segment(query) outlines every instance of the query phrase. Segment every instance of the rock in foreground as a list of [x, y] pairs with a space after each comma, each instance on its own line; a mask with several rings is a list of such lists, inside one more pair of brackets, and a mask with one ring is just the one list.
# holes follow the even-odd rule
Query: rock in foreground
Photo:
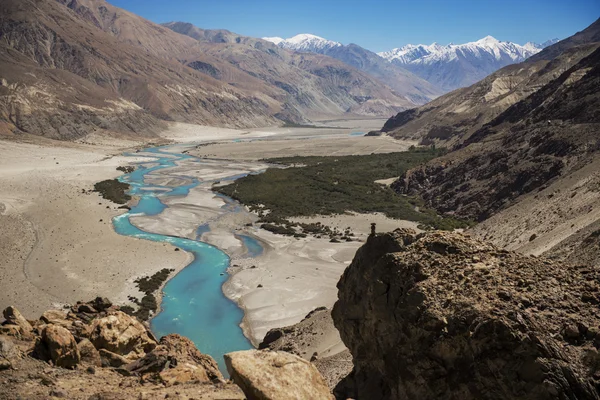
[[[13, 306], [4, 311], [7, 320], [2, 323], [0, 333], [0, 399], [45, 399], [49, 398], [126, 400], [134, 398], [155, 399], [246, 399], [238, 386], [224, 379], [214, 359], [200, 352], [191, 340], [176, 334], [170, 334], [157, 341], [148, 327], [135, 318], [126, 314], [105, 299], [98, 298], [90, 302], [76, 304], [67, 312], [56, 310], [45, 311], [38, 321], [26, 321]], [[233, 359], [245, 390], [252, 395], [251, 399], [331, 399], [330, 391], [314, 366], [302, 359], [285, 353], [245, 351], [243, 359], [233, 354], [229, 359]]]
[[458, 234], [435, 232], [418, 235], [409, 230], [398, 230], [394, 233], [372, 236], [359, 251], [338, 284], [339, 298], [333, 309], [332, 316], [342, 338], [354, 357], [355, 369], [337, 388], [336, 396], [374, 399], [597, 399], [600, 386], [600, 355], [597, 349], [600, 344], [600, 316], [598, 312], [600, 272], [597, 268], [557, 266], [549, 261], [508, 252]]
[[249, 400], [295, 400], [332, 399], [330, 391], [322, 377], [314, 366], [309, 362], [295, 355], [284, 352], [260, 351], [250, 350], [230, 353], [225, 355], [225, 361], [232, 380], [242, 389]]

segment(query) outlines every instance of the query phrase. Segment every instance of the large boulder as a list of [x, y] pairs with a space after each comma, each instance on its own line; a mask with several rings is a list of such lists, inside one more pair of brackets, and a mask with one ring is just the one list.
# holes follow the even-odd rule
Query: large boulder
[[56, 366], [66, 368], [73, 368], [79, 363], [81, 359], [77, 344], [72, 334], [66, 329], [57, 325], [45, 325], [41, 331], [41, 337], [37, 340], [35, 352], [43, 359], [51, 360]]
[[133, 359], [141, 357], [156, 347], [156, 342], [151, 338], [149, 333], [144, 326], [136, 319], [120, 311], [111, 311], [107, 316], [94, 319], [92, 323], [92, 327], [89, 339], [97, 349], [105, 349], [113, 353]]
[[227, 368], [232, 380], [241, 388], [249, 400], [292, 400], [332, 399], [330, 391], [323, 378], [311, 363], [295, 355], [284, 352], [248, 350], [229, 353], [224, 356]]
[[58, 325], [70, 330], [73, 324], [73, 321], [68, 319], [65, 312], [58, 310], [54, 309], [52, 310], [48, 310], [44, 312], [40, 318], [41, 321], [46, 324], [51, 324]]
[[5, 319], [4, 326], [9, 326], [3, 330], [3, 333], [8, 334], [11, 332], [15, 332], [14, 336], [21, 336], [28, 337], [32, 335], [33, 327], [22, 315], [15, 307], [10, 306], [3, 310], [3, 315]]
[[132, 363], [127, 366], [127, 370], [133, 373], [144, 375], [150, 374], [161, 380], [168, 385], [179, 384], [189, 382], [199, 382], [203, 383], [210, 382], [216, 383], [225, 381], [215, 361], [211, 356], [202, 354], [195, 346], [191, 340], [177, 334], [171, 334], [161, 338], [158, 346], [143, 357]]
[[398, 230], [393, 233], [371, 236], [360, 249], [338, 283], [339, 298], [332, 311], [334, 322], [354, 358], [354, 372], [338, 386], [336, 396], [374, 399], [599, 399], [600, 355], [597, 349], [600, 345], [598, 302], [600, 298], [600, 269], [557, 265], [541, 258], [529, 257], [505, 251], [456, 233], [432, 232], [419, 235], [407, 230]]
[[19, 353], [18, 349], [16, 347], [12, 342], [9, 337], [4, 336], [0, 336], [0, 371], [3, 370], [8, 369], [12, 367], [12, 361], [18, 357]]

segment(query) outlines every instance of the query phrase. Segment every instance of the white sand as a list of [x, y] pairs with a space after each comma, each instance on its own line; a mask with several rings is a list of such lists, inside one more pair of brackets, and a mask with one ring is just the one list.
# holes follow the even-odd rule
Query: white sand
[[12, 304], [21, 310], [27, 318], [35, 318], [53, 305], [91, 299], [99, 294], [117, 302], [125, 302], [128, 294], [137, 294], [132, 282], [136, 277], [153, 273], [165, 267], [179, 269], [186, 265], [187, 254], [174, 252], [171, 246], [120, 236], [112, 230], [111, 218], [123, 212], [117, 206], [103, 199], [97, 193], [85, 194], [81, 191], [92, 189], [95, 182], [121, 175], [115, 168], [128, 163], [125, 158], [112, 156], [115, 150], [107, 147], [48, 142], [41, 145], [8, 141], [0, 141], [0, 203], [3, 210], [0, 219], [0, 309]]

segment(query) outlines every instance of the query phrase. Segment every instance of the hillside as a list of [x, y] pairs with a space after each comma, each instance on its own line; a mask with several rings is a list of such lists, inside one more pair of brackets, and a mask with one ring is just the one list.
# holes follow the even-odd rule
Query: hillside
[[0, 100], [0, 114], [6, 130], [14, 130], [61, 139], [74, 139], [98, 130], [121, 131], [141, 133], [157, 125], [158, 120], [183, 120], [197, 123], [233, 126], [256, 126], [275, 122], [268, 104], [229, 85], [225, 85], [206, 75], [121, 41], [113, 35], [98, 29], [87, 13], [82, 17], [57, 1], [10, 0], [0, 3], [0, 57], [2, 76], [2, 96]]
[[[598, 31], [600, 24], [596, 23], [582, 33], [547, 49], [530, 61], [516, 67], [523, 71], [533, 68], [538, 69], [525, 82], [547, 82], [542, 86], [520, 85], [531, 93], [504, 109], [479, 107], [480, 115], [489, 118], [485, 123], [454, 118], [454, 125], [440, 125], [423, 138], [423, 142], [448, 146], [453, 150], [443, 156], [404, 174], [392, 186], [398, 193], [422, 196], [427, 205], [443, 213], [483, 222], [472, 230], [474, 234], [505, 247], [535, 254], [552, 253], [555, 258], [598, 260], [599, 252], [594, 234], [599, 219], [598, 208], [598, 139], [600, 131], [600, 51]], [[388, 125], [403, 118], [408, 122], [394, 133], [398, 134], [418, 122], [425, 123], [429, 112], [417, 109], [388, 121]], [[469, 93], [486, 86], [484, 81], [468, 89]], [[448, 104], [460, 94], [455, 92], [444, 97]], [[516, 90], [508, 96], [514, 99], [526, 92]], [[507, 69], [498, 72], [506, 76]], [[587, 254], [576, 254], [579, 250]]]
[[262, 40], [250, 39], [245, 43], [240, 39], [228, 40], [233, 35], [224, 30], [208, 33], [202, 42], [156, 24], [100, 0], [8, 0], [0, 3], [0, 133], [23, 132], [59, 139], [75, 140], [93, 132], [115, 132], [152, 135], [164, 126], [161, 121], [174, 120], [215, 126], [250, 127], [273, 125], [286, 121], [304, 123], [313, 118], [338, 116], [349, 113], [371, 116], [386, 116], [415, 105], [371, 77], [332, 58], [319, 55], [304, 56], [280, 49]]

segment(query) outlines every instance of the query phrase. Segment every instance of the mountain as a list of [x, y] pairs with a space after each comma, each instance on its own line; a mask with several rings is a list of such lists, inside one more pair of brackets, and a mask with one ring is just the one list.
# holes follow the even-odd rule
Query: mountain
[[[445, 95], [425, 106], [399, 114], [387, 122], [385, 128], [392, 136], [420, 138], [422, 144], [435, 144], [449, 149], [447, 154], [403, 175], [392, 186], [398, 193], [418, 195], [430, 206], [441, 212], [483, 223], [474, 228], [473, 233], [502, 246], [539, 254], [550, 251], [568, 256], [579, 249], [596, 249], [595, 259], [600, 260], [600, 245], [596, 247], [600, 223], [600, 174], [600, 144], [600, 19], [586, 29], [545, 49], [522, 63], [505, 67], [475, 85]], [[580, 244], [590, 240], [594, 245]]]
[[403, 67], [431, 83], [440, 87], [446, 92], [462, 87], [469, 86], [506, 65], [520, 62], [537, 53], [547, 46], [556, 43], [557, 39], [548, 41], [541, 45], [530, 42], [523, 46], [509, 42], [501, 42], [491, 36], [488, 36], [477, 41], [458, 45], [452, 44], [444, 46], [434, 43], [430, 45], [408, 45], [378, 54], [393, 64]]
[[[2, 76], [0, 91], [0, 121], [4, 132], [23, 132], [59, 139], [73, 140], [97, 131], [133, 133], [139, 135], [150, 134], [161, 128], [161, 120], [177, 120], [205, 124], [231, 126], [262, 126], [275, 123], [276, 105], [267, 103], [258, 97], [184, 66], [172, 57], [163, 56], [168, 51], [181, 51], [193, 47], [194, 41], [99, 0], [57, 1], [53, 0], [8, 0], [0, 3], [0, 69]], [[139, 41], [147, 41], [152, 44], [142, 49]]]
[[204, 30], [188, 28], [197, 38], [178, 33], [100, 0], [5, 0], [0, 5], [0, 133], [26, 133], [73, 141], [94, 132], [117, 132], [150, 136], [164, 127], [163, 121], [171, 120], [218, 126], [245, 127], [273, 125], [286, 121], [305, 123], [315, 118], [347, 115], [389, 116], [400, 110], [414, 107], [415, 103], [370, 76], [335, 59], [321, 55], [294, 53], [259, 39], [246, 38], [224, 30]]
[[408, 99], [416, 105], [422, 105], [442, 94], [439, 88], [401, 67], [387, 62], [376, 54], [355, 44], [345, 45], [310, 34], [300, 34], [288, 39], [284, 39], [277, 37], [268, 37], [262, 38], [281, 48], [298, 52], [322, 54], [339, 60], [366, 73], [389, 86], [395, 93]]
[[588, 28], [550, 46], [523, 62], [505, 67], [469, 87], [456, 90], [438, 98], [423, 106], [400, 113], [388, 120], [382, 130], [397, 138], [411, 138], [420, 140], [425, 144], [437, 143], [447, 147], [452, 147], [465, 141], [475, 132], [488, 123], [514, 104], [526, 98], [570, 68], [595, 50], [600, 39], [600, 22], [596, 21]]
[[[239, 88], [256, 91], [257, 85], [263, 85], [262, 91], [270, 90], [269, 96], [279, 102], [283, 102], [284, 107], [276, 116], [282, 120], [303, 123], [310, 119], [351, 113], [372, 116], [387, 116], [399, 110], [415, 107], [416, 103], [408, 96], [401, 95], [371, 76], [338, 60], [324, 55], [309, 53], [301, 53], [281, 48], [265, 40], [242, 36], [226, 31], [203, 30], [188, 23], [172, 22], [163, 25], [176, 32], [196, 40], [197, 53], [181, 54], [178, 58], [184, 64], [211, 73], [213, 77]], [[222, 65], [215, 64], [214, 60], [218, 60]], [[205, 58], [210, 57], [213, 61]]]

